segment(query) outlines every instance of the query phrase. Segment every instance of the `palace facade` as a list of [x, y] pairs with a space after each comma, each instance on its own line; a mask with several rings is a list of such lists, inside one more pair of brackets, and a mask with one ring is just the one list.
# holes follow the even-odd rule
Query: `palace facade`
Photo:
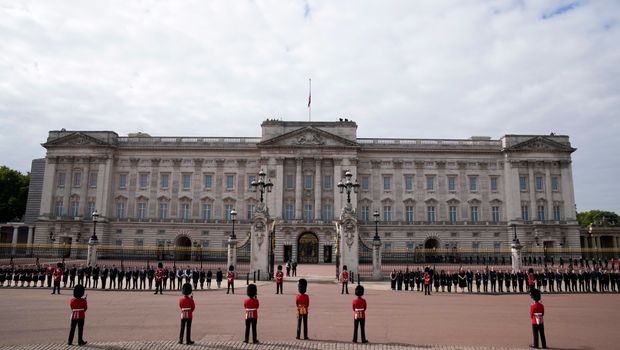
[[572, 147], [567, 135], [506, 135], [498, 139], [475, 137], [468, 139], [413, 139], [357, 138], [357, 123], [352, 121], [310, 122], [267, 120], [261, 124], [261, 137], [155, 137], [141, 133], [121, 136], [111, 131], [50, 131], [44, 146], [47, 151], [45, 160], [36, 161], [40, 170], [32, 175], [41, 178], [40, 197], [32, 199], [29, 208], [39, 207], [34, 233], [28, 235], [28, 244], [53, 242], [66, 245], [86, 242], [93, 229], [91, 214], [96, 209], [100, 215], [96, 228], [101, 244], [125, 246], [186, 246], [214, 248], [225, 247], [232, 228], [230, 213], [233, 208], [238, 212], [235, 231], [240, 240], [249, 234], [252, 215], [261, 195], [252, 191], [250, 184], [263, 169], [274, 185], [272, 192], [266, 193], [265, 200], [271, 218], [275, 218], [275, 260], [329, 263], [333, 259], [337, 220], [347, 198], [337, 187], [347, 169], [360, 184], [358, 193], [351, 194], [362, 240], [371, 240], [375, 232], [374, 211], [379, 213], [378, 229], [384, 249], [411, 250], [418, 248], [450, 248], [471, 251], [508, 249], [513, 237], [513, 223], [522, 244], [532, 246], [580, 248], [580, 237], [576, 217], [571, 162]]

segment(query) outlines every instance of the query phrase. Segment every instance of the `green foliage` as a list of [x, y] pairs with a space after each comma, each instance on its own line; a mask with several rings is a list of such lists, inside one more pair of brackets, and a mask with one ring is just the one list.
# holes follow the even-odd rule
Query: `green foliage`
[[598, 210], [589, 211], [577, 213], [577, 219], [581, 227], [586, 227], [591, 224], [600, 225], [614, 226], [620, 224], [620, 216], [614, 212]]
[[13, 170], [5, 166], [0, 166], [0, 222], [7, 222], [17, 218], [21, 219], [25, 213], [29, 184], [29, 174], [25, 175], [15, 170]]

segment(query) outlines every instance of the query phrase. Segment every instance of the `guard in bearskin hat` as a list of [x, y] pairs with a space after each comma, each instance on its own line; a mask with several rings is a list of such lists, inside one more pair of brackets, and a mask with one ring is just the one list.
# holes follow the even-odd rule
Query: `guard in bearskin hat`
[[546, 340], [544, 330], [544, 305], [540, 302], [541, 298], [541, 294], [539, 290], [535, 288], [531, 288], [530, 293], [531, 298], [534, 302], [530, 305], [530, 316], [532, 324], [533, 339], [533, 343], [529, 346], [533, 348], [538, 348], [538, 339], [540, 334], [541, 345], [544, 350], [546, 347]]
[[232, 265], [230, 265], [226, 276], [227, 280], [227, 293], [228, 295], [232, 289], [232, 294], [234, 294], [234, 289], [235, 271], [234, 273], [235, 267]]
[[341, 294], [345, 294], [345, 290], [347, 295], [348, 293], [349, 295], [348, 288], [349, 273], [347, 269], [347, 265], [345, 265], [343, 266], [343, 270], [341, 273], [341, 277], [340, 275], [342, 287]]
[[53, 292], [50, 294], [55, 294], [57, 290], [59, 295], [60, 293], [60, 284], [62, 279], [63, 273], [62, 265], [59, 261], [57, 264], [57, 268], [53, 270]]
[[358, 297], [354, 299], [352, 303], [352, 307], [354, 312], [354, 325], [353, 342], [356, 343], [357, 341], [358, 327], [359, 326], [361, 333], [361, 339], [362, 343], [367, 343], [368, 341], [365, 336], [365, 312], [367, 308], [366, 300], [362, 298], [364, 291], [364, 286], [358, 285], [355, 289], [355, 295]]
[[157, 268], [154, 273], [156, 290], [154, 294], [163, 294], [163, 281], [164, 275], [163, 266], [162, 262], [159, 262]]
[[249, 284], [247, 287], [247, 296], [249, 297], [244, 300], [243, 304], [245, 312], [245, 330], [244, 343], [248, 343], [249, 337], [250, 325], [252, 329], [253, 341], [254, 344], [260, 343], [257, 339], [257, 334], [256, 327], [257, 323], [258, 315], [259, 302], [257, 298], [257, 288], [255, 284]]
[[73, 341], [76, 325], [78, 329], [78, 345], [85, 345], [87, 342], [83, 340], [83, 331], [85, 319], [85, 313], [87, 309], [87, 297], [83, 295], [85, 294], [85, 290], [84, 286], [78, 284], [74, 287], [73, 296], [75, 297], [70, 300], [69, 305], [71, 309], [71, 318], [70, 331], [68, 341], [68, 345], [72, 345]]
[[298, 289], [299, 293], [296, 297], [296, 312], [298, 321], [297, 322], [297, 328], [296, 339], [300, 339], [301, 325], [303, 321], [304, 340], [310, 339], [308, 337], [308, 332], [307, 328], [309, 303], [309, 297], [306, 293], [307, 289], [307, 281], [303, 278], [298, 281]]
[[276, 275], [275, 273], [276, 289], [276, 294], [283, 294], [283, 280], [284, 274], [282, 270], [282, 265], [278, 265]]
[[182, 292], [183, 296], [179, 300], [179, 306], [181, 310], [181, 324], [179, 340], [179, 344], [183, 344], [183, 337], [185, 329], [187, 329], [186, 336], [186, 344], [190, 345], [195, 343], [191, 339], [191, 329], [193, 314], [194, 309], [195, 311], [195, 304], [193, 299], [192, 290], [192, 286], [189, 282], [182, 285]]

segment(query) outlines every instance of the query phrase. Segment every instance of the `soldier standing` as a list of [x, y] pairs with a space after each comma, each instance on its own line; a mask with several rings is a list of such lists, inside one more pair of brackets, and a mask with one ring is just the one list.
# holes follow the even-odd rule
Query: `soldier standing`
[[532, 300], [535, 302], [530, 305], [530, 316], [532, 325], [533, 339], [533, 344], [529, 347], [538, 348], [538, 339], [540, 334], [541, 345], [544, 350], [546, 347], [546, 340], [544, 330], [544, 305], [540, 302], [541, 298], [541, 294], [539, 290], [533, 288], [530, 292]]
[[345, 294], [345, 290], [347, 295], [348, 294], [348, 284], [349, 274], [347, 270], [347, 265], [345, 265], [343, 266], [343, 270], [341, 273], [341, 283], [342, 287], [341, 294]]
[[486, 270], [484, 270], [482, 274], [483, 288], [483, 292], [486, 293], [488, 292], [488, 271]]
[[296, 261], [293, 261], [292, 266], [292, 276], [297, 276], [297, 265], [298, 265]]
[[210, 289], [211, 287], [212, 275], [212, 271], [209, 269], [207, 272], [206, 276], [207, 288]]
[[296, 297], [297, 331], [296, 335], [296, 339], [300, 339], [301, 327], [303, 322], [304, 340], [310, 339], [308, 337], [308, 329], [307, 325], [308, 319], [309, 297], [306, 293], [307, 289], [307, 281], [303, 278], [298, 281], [298, 289], [299, 293]]
[[168, 275], [170, 281], [169, 282], [169, 290], [177, 289], [176, 288], [176, 282], [175, 284], [176, 278], [175, 280], [176, 274], [176, 266], [173, 266], [173, 268], [169, 270]]
[[154, 275], [155, 279], [155, 284], [156, 290], [154, 294], [158, 294], [159, 290], [159, 294], [163, 294], [163, 288], [162, 284], [164, 277], [163, 264], [159, 261], [158, 266], [158, 267], [155, 271]]
[[504, 272], [501, 270], [497, 273], [498, 287], [499, 293], [503, 293], [504, 276]]
[[200, 276], [199, 275], [199, 271], [195, 269], [192, 271], [191, 272], [191, 276], [194, 289], [197, 289], [198, 285], [198, 281]]
[[353, 342], [357, 343], [358, 326], [360, 328], [361, 334], [361, 343], [369, 343], [365, 336], [365, 312], [367, 309], [367, 304], [366, 300], [362, 298], [364, 291], [364, 286], [358, 285], [355, 289], [355, 295], [358, 297], [354, 299], [352, 303], [352, 307], [354, 312], [354, 325]]
[[278, 265], [276, 275], [275, 273], [276, 290], [276, 294], [282, 294], [283, 292], [283, 276], [282, 265]]
[[394, 290], [396, 289], [396, 272], [394, 268], [390, 274], [390, 279], [391, 289]]
[[72, 265], [72, 267], [70, 271], [69, 272], [69, 280], [70, 288], [73, 288], [75, 284], [75, 280], [77, 273], [77, 269], [75, 265]]
[[[431, 295], [431, 277], [427, 267], [424, 273], [423, 281], [424, 279], [424, 295]], [[364, 338], [364, 336], [361, 337]], [[356, 291], [357, 293], [357, 288]]]
[[[48, 288], [52, 286], [51, 284], [52, 280], [53, 268], [50, 264], [48, 264], [46, 270], [47, 282], [47, 286]], [[11, 285], [11, 280], [9, 277], [9, 288]]]
[[182, 287], [184, 274], [185, 274], [184, 270], [182, 268], [178, 268], [176, 272], [176, 276], [179, 289], [183, 288]]
[[219, 269], [218, 267], [218, 271], [216, 273], [216, 280], [217, 288], [219, 289], [221, 287], [221, 283], [223, 279], [223, 274], [220, 267]]
[[90, 288], [91, 286], [92, 268], [93, 267], [89, 266], [84, 268], [85, 288]]
[[204, 288], [205, 277], [206, 277], [205, 273], [202, 267], [201, 268], [199, 273], [200, 287], [202, 291]]
[[245, 312], [245, 330], [244, 343], [248, 343], [249, 337], [250, 328], [252, 328], [253, 343], [256, 344], [260, 342], [257, 339], [257, 329], [256, 331], [258, 315], [259, 302], [257, 298], [257, 288], [255, 284], [251, 284], [247, 286], [246, 294], [249, 297], [244, 300], [243, 305]]
[[53, 275], [53, 292], [50, 294], [56, 294], [56, 289], [58, 292], [59, 295], [60, 293], [60, 285], [62, 278], [63, 272], [62, 268], [62, 264], [60, 262], [58, 263], [57, 264], [57, 268], [54, 270]]
[[149, 266], [146, 272], [148, 281], [148, 289], [151, 290], [153, 285], [154, 275], [155, 272], [152, 266]]
[[492, 293], [496, 293], [496, 288], [497, 274], [494, 270], [494, 268], [491, 268], [490, 274], [491, 290]]
[[87, 342], [83, 340], [83, 331], [85, 319], [85, 313], [88, 307], [86, 297], [82, 298], [85, 292], [85, 288], [79, 284], [75, 286], [73, 293], [74, 297], [70, 300], [69, 305], [71, 309], [71, 318], [70, 331], [68, 339], [68, 345], [72, 345], [73, 341], [76, 325], [78, 329], [78, 345], [82, 346], [83, 345], [87, 344]]
[[93, 281], [93, 287], [94, 289], [98, 288], [98, 284], [100, 275], [100, 269], [98, 265], [95, 265], [95, 269], [94, 267], [92, 271]]
[[230, 265], [228, 270], [226, 278], [227, 278], [227, 293], [228, 295], [232, 288], [232, 294], [234, 294], [234, 283], [235, 277], [234, 266], [232, 265]]
[[[195, 311], [195, 305], [192, 294], [192, 287], [190, 283], [185, 283], [182, 287], [182, 292], [183, 296], [179, 300], [179, 306], [181, 310], [181, 324], [179, 340], [179, 344], [183, 344], [183, 338], [185, 332], [186, 337], [186, 344], [190, 345], [195, 343], [191, 339], [191, 329], [193, 314], [194, 309]], [[185, 329], [187, 329], [186, 334]]]
[[476, 269], [475, 277], [474, 275], [476, 287], [477, 289], [477, 293], [480, 293], [480, 287], [482, 279], [482, 276], [478, 269], [477, 271]]
[[110, 271], [110, 283], [109, 288], [111, 289], [115, 289], [116, 287], [116, 280], [118, 271], [114, 264], [111, 268]]

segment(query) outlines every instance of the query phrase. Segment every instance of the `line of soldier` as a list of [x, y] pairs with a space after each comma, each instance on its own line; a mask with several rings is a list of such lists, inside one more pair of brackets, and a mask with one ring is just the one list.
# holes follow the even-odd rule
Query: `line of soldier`
[[[73, 288], [77, 283], [87, 288], [115, 289], [152, 290], [156, 270], [151, 266], [117, 267], [113, 264], [109, 269], [106, 265], [91, 267], [72, 265], [71, 268], [60, 263], [62, 288]], [[163, 269], [162, 288], [170, 290], [180, 290], [183, 282], [193, 284], [194, 289], [206, 289], [210, 289], [214, 276], [217, 288], [221, 288], [222, 281], [226, 277], [228, 290], [234, 292], [234, 271], [227, 271], [225, 276], [220, 267], [214, 274], [210, 269], [191, 269], [188, 265], [187, 268], [169, 269]], [[46, 287], [51, 288], [58, 267], [50, 265], [43, 267], [18, 266], [13, 267], [9, 266], [0, 267], [0, 287]]]
[[[390, 274], [391, 290], [399, 290], [424, 291], [427, 295], [434, 288], [435, 292], [443, 292], [496, 293], [525, 292], [529, 290], [527, 285], [528, 273], [523, 271], [513, 272], [506, 270], [485, 269], [481, 271], [461, 268], [457, 271], [448, 271], [442, 270], [438, 272], [428, 265], [423, 269], [418, 269], [414, 271], [405, 270], [405, 272], [393, 270]], [[564, 269], [546, 267], [533, 271], [530, 277], [537, 289], [547, 292], [620, 292], [620, 271], [614, 269], [610, 271], [595, 265], [594, 269], [575, 269], [572, 265]]]

